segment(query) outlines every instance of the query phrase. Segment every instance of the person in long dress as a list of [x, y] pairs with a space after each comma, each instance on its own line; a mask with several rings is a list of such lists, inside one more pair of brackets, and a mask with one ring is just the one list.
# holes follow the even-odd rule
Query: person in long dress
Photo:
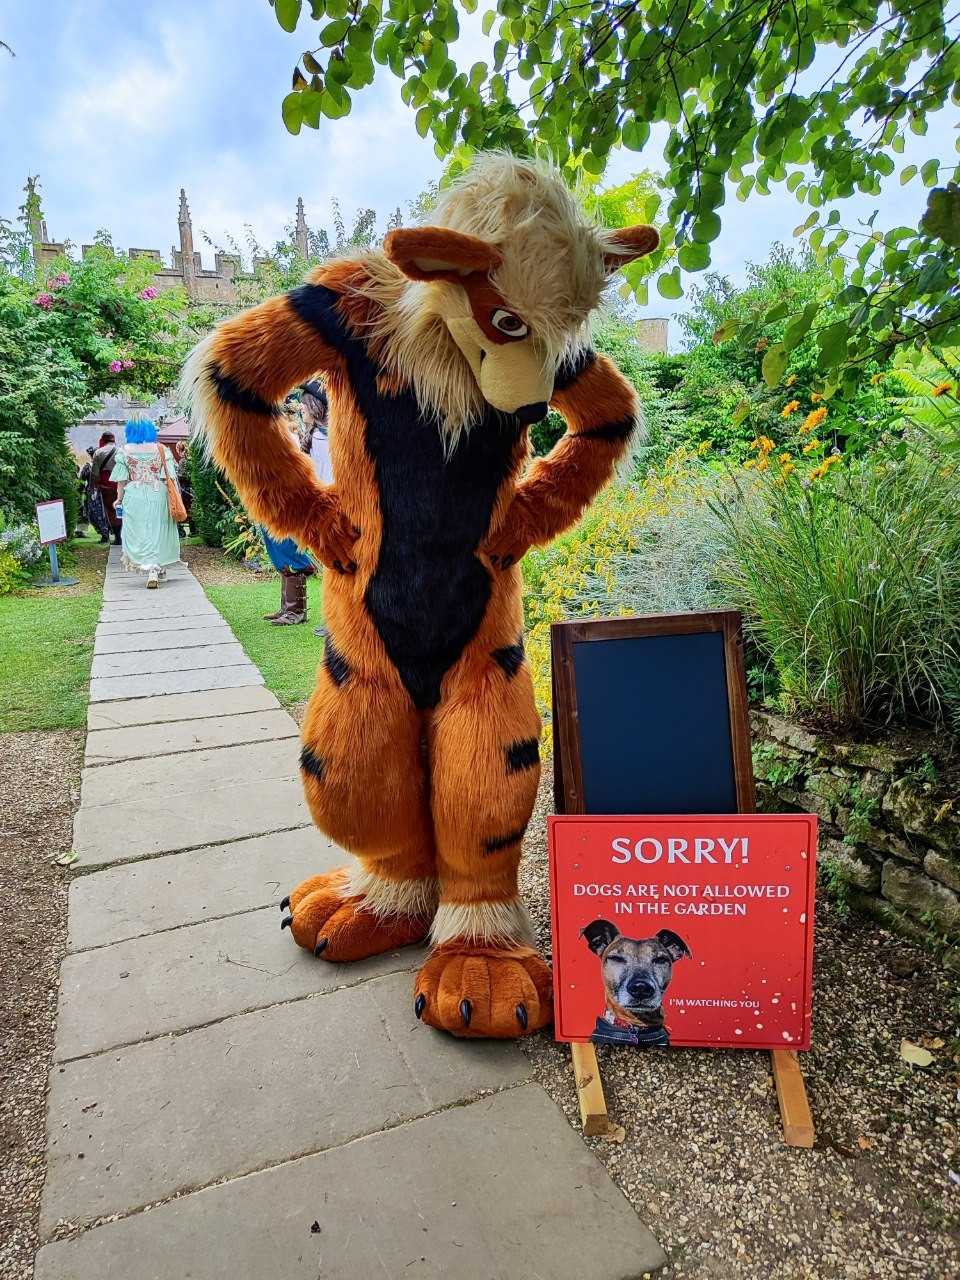
[[176, 478], [176, 464], [169, 450], [157, 442], [157, 427], [150, 421], [140, 420], [126, 423], [126, 445], [117, 452], [112, 473], [117, 482], [122, 528], [123, 565], [129, 570], [146, 575], [148, 588], [155, 589], [165, 577], [167, 568], [180, 563], [180, 542], [177, 527], [169, 511], [166, 477]]

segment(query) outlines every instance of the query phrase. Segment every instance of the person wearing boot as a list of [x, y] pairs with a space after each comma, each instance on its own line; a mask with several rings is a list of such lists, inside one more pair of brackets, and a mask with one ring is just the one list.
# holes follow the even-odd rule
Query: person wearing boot
[[[320, 381], [312, 380], [301, 387], [300, 413], [303, 424], [302, 447], [305, 452], [309, 453], [319, 480], [326, 484], [332, 483], [334, 478], [330, 457], [328, 437], [328, 398]], [[314, 634], [320, 638], [325, 638], [325, 629], [322, 625], [314, 628]], [[322, 569], [318, 566], [316, 571], [319, 575]]]
[[314, 565], [291, 538], [279, 541], [271, 537], [265, 529], [260, 530], [272, 566], [281, 574], [281, 602], [278, 610], [263, 617], [273, 625], [283, 626], [302, 624], [307, 622], [307, 578], [314, 573]]

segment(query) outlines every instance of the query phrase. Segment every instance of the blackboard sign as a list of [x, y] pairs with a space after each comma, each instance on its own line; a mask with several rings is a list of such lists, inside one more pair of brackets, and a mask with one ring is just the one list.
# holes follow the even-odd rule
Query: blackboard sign
[[552, 626], [556, 810], [562, 814], [688, 814], [754, 812], [755, 804], [740, 618], [736, 611], [712, 611], [556, 624]]

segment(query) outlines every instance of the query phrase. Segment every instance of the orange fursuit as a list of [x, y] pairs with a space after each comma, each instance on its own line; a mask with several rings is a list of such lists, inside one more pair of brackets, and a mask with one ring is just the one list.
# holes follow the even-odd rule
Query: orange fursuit
[[[301, 771], [315, 824], [355, 857], [352, 867], [306, 880], [283, 900], [283, 922], [299, 946], [339, 963], [431, 938], [433, 950], [414, 982], [416, 1016], [458, 1036], [513, 1037], [546, 1026], [552, 1019], [551, 974], [533, 948], [529, 920], [518, 893], [518, 864], [538, 785], [540, 725], [523, 644], [520, 559], [531, 546], [545, 544], [573, 525], [623, 457], [638, 421], [634, 391], [605, 357], [595, 357], [581, 330], [611, 270], [657, 245], [652, 228], [610, 233], [587, 224], [557, 178], [533, 165], [496, 155], [481, 159], [437, 211], [443, 226], [391, 232], [384, 249], [317, 269], [303, 286], [222, 324], [194, 353], [185, 372], [184, 395], [213, 456], [234, 482], [255, 521], [311, 550], [332, 572], [325, 575], [326, 649], [302, 728]], [[330, 398], [330, 445], [335, 484], [323, 486], [281, 422], [281, 401], [290, 388], [320, 373]], [[550, 455], [529, 465], [528, 427], [545, 415], [549, 403], [564, 415], [569, 429]], [[489, 183], [488, 203], [505, 189], [504, 232], [491, 244], [478, 237], [473, 212], [484, 194], [469, 181]], [[545, 300], [523, 270], [560, 256], [562, 270], [544, 272], [540, 287], [567, 292]], [[540, 219], [526, 218], [518, 190]], [[524, 229], [511, 239], [511, 216]]]

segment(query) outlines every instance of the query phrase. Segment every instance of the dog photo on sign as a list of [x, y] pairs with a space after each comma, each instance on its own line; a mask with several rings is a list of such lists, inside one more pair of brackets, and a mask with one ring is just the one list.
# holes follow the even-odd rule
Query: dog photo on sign
[[590, 1038], [594, 1044], [630, 1045], [646, 1048], [670, 1046], [670, 1036], [664, 1020], [663, 997], [672, 980], [674, 963], [684, 958], [693, 958], [686, 942], [673, 930], [663, 929], [653, 936], [643, 939], [624, 938], [618, 927], [605, 919], [596, 919], [580, 930], [580, 935], [599, 958], [605, 998], [605, 1012], [597, 1018], [596, 1028]]

